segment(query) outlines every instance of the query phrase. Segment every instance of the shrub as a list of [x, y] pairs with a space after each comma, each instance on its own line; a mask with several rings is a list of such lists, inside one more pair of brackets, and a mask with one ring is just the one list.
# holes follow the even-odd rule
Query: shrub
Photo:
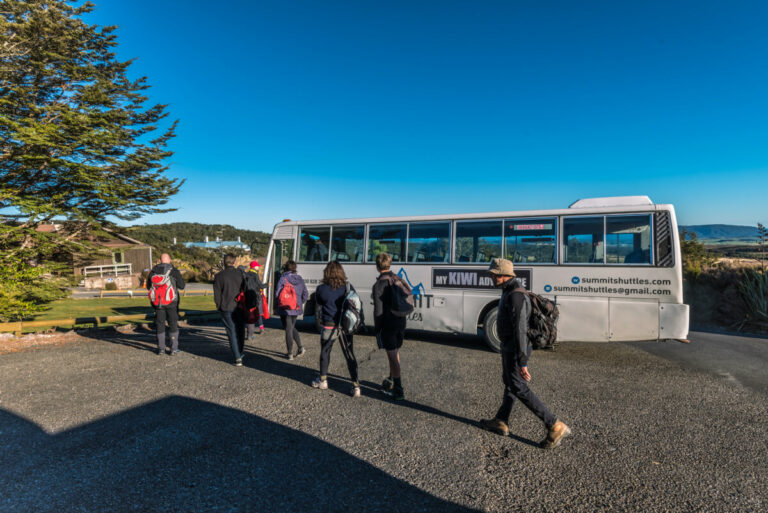
[[746, 317], [742, 323], [742, 326], [748, 322], [768, 323], [768, 273], [763, 269], [746, 269], [739, 285], [739, 291], [746, 308]]
[[116, 283], [114, 282], [109, 282], [105, 284], [104, 289], [104, 290], [113, 291], [117, 290], [118, 288]]

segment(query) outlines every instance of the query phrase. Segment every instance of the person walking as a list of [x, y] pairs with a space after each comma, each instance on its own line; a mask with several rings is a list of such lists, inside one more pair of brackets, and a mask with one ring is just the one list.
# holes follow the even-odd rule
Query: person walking
[[386, 253], [379, 253], [376, 258], [376, 267], [380, 274], [373, 286], [372, 293], [374, 304], [374, 329], [379, 347], [386, 350], [389, 365], [390, 375], [382, 382], [382, 391], [395, 400], [404, 400], [404, 389], [402, 383], [399, 351], [403, 343], [406, 324], [406, 317], [398, 316], [392, 312], [393, 296], [396, 292], [393, 288], [398, 287], [397, 281], [402, 279], [390, 271], [392, 257]]
[[[255, 331], [257, 322], [259, 326], [259, 334], [264, 333], [263, 317], [264, 311], [263, 290], [268, 286], [262, 283], [259, 274], [260, 264], [255, 260], [250, 262], [249, 268], [244, 277], [245, 282], [242, 306], [244, 313], [247, 333], [246, 334], [247, 339], [253, 341], [255, 338]], [[255, 304], [255, 306], [248, 308], [248, 304]]]
[[283, 272], [278, 281], [276, 288], [274, 306], [280, 317], [285, 333], [285, 339], [287, 352], [286, 356], [288, 360], [294, 360], [293, 343], [298, 347], [296, 357], [301, 357], [306, 353], [301, 341], [300, 336], [296, 327], [297, 317], [303, 313], [303, 306], [308, 298], [308, 292], [303, 278], [296, 271], [298, 266], [294, 260], [288, 260], [283, 267]]
[[237, 300], [243, 289], [244, 272], [234, 267], [236, 257], [232, 254], [226, 254], [223, 259], [224, 269], [215, 276], [213, 285], [215, 305], [220, 314], [225, 327], [236, 366], [242, 366], [245, 336], [245, 321], [242, 308], [238, 308]]
[[325, 268], [322, 282], [315, 291], [316, 309], [315, 313], [319, 318], [319, 325], [321, 332], [321, 350], [319, 362], [319, 375], [311, 384], [314, 388], [323, 389], [328, 389], [327, 378], [331, 351], [335, 340], [339, 339], [343, 354], [346, 360], [352, 384], [351, 397], [360, 397], [361, 393], [358, 375], [358, 365], [353, 348], [353, 333], [343, 333], [341, 325], [341, 318], [347, 293], [354, 288], [348, 282], [341, 264], [332, 260]]
[[167, 320], [171, 347], [171, 355], [176, 356], [179, 352], [178, 344], [179, 330], [178, 323], [179, 315], [178, 311], [179, 301], [178, 290], [185, 289], [185, 283], [179, 270], [172, 265], [170, 256], [165, 253], [161, 255], [160, 263], [153, 267], [147, 278], [146, 286], [150, 293], [150, 301], [155, 311], [155, 320], [157, 341], [158, 345], [157, 354], [162, 355], [166, 353], [166, 322]]
[[530, 390], [528, 383], [531, 379], [528, 363], [532, 347], [527, 336], [528, 324], [531, 313], [531, 303], [520, 281], [516, 279], [512, 262], [505, 259], [493, 258], [489, 268], [495, 286], [503, 289], [498, 307], [497, 328], [501, 341], [502, 375], [505, 387], [502, 404], [493, 419], [481, 419], [480, 423], [483, 428], [503, 436], [509, 435], [509, 418], [516, 398], [542, 420], [547, 431], [546, 438], [539, 443], [542, 448], [553, 448], [559, 445], [563, 438], [571, 434], [570, 428], [564, 423], [556, 418], [537, 396]]

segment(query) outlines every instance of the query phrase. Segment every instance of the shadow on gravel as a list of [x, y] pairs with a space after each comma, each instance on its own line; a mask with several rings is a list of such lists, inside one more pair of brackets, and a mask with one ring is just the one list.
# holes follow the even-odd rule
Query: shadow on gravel
[[247, 413], [198, 400], [173, 396], [53, 435], [47, 434], [34, 424], [0, 408], [0, 427], [3, 437], [3, 450], [0, 454], [0, 485], [1, 509], [5, 511], [220, 511], [466, 511], [475, 511], [433, 496], [317, 438]]

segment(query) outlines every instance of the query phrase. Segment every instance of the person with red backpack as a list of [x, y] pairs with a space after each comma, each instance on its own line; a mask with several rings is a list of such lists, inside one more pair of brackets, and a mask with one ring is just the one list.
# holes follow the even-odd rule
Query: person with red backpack
[[171, 347], [171, 356], [179, 354], [178, 343], [179, 330], [178, 325], [178, 312], [179, 298], [178, 291], [185, 288], [185, 283], [178, 269], [171, 264], [171, 257], [167, 254], [161, 254], [161, 263], [153, 267], [148, 276], [146, 286], [149, 292], [150, 303], [155, 310], [155, 322], [158, 345], [157, 354], [162, 356], [166, 351], [166, 319], [168, 324]]
[[297, 317], [303, 313], [303, 306], [308, 298], [308, 292], [303, 278], [296, 272], [297, 266], [296, 261], [290, 260], [283, 265], [283, 273], [277, 283], [275, 295], [275, 309], [279, 314], [284, 329], [287, 352], [286, 357], [290, 360], [294, 360], [293, 349], [294, 341], [297, 347], [296, 358], [305, 355], [305, 350], [301, 342], [298, 330], [296, 328]]

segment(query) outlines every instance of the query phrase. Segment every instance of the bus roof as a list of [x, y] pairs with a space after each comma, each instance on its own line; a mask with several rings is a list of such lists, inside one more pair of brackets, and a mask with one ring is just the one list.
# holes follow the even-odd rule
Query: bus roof
[[279, 226], [302, 225], [358, 224], [455, 220], [515, 217], [529, 217], [571, 215], [585, 215], [592, 214], [645, 212], [659, 210], [673, 210], [673, 206], [669, 204], [654, 205], [648, 196], [625, 196], [623, 197], [594, 198], [580, 199], [564, 209], [467, 213], [388, 217], [348, 218], [313, 220], [287, 220], [276, 224], [275, 229]]

